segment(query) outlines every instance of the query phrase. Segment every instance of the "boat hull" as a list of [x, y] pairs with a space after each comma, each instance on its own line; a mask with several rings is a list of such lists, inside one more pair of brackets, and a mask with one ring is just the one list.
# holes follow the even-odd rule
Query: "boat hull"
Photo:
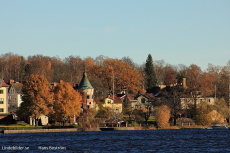
[[211, 128], [214, 129], [228, 129], [228, 126], [226, 125], [211, 125]]
[[114, 128], [112, 127], [104, 127], [99, 129], [102, 131], [114, 131]]

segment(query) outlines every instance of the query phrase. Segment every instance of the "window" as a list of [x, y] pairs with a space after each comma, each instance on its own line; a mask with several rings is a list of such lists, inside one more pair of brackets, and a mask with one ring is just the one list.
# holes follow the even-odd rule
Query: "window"
[[143, 103], [145, 103], [146, 99], [144, 98], [142, 98], [141, 101]]
[[3, 94], [3, 90], [0, 90], [0, 94]]
[[87, 99], [90, 99], [90, 95], [87, 95]]
[[4, 98], [0, 98], [0, 104], [3, 104], [4, 102]]
[[0, 112], [4, 112], [4, 108], [0, 108]]
[[206, 99], [208, 100], [206, 101], [210, 103], [210, 99]]
[[111, 104], [111, 100], [107, 100], [109, 101], [106, 103]]
[[116, 111], [119, 111], [119, 109], [120, 108], [116, 107]]
[[193, 104], [195, 104], [195, 100], [193, 98], [192, 103]]

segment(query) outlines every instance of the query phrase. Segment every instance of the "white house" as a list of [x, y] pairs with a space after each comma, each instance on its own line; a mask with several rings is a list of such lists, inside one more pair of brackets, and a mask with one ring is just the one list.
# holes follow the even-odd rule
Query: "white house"
[[21, 99], [22, 94], [21, 90], [23, 85], [20, 83], [13, 83], [11, 82], [8, 92], [8, 111], [11, 113], [15, 112], [20, 106], [20, 105], [22, 102], [22, 97]]

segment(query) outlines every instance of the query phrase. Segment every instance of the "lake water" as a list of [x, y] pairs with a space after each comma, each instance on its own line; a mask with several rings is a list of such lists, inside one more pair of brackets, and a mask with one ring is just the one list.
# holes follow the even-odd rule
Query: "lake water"
[[152, 152], [156, 153], [165, 152], [169, 153], [172, 152], [188, 152], [224, 152], [222, 153], [230, 152], [230, 130], [226, 129], [225, 130], [221, 129], [219, 130], [215, 129], [182, 129], [178, 130], [157, 130], [123, 131], [105, 131], [85, 132], [63, 133], [56, 133], [12, 134], [0, 134], [0, 152], [67, 152], [71, 153], [75, 152], [84, 153], [108, 153], [127, 153], [148, 152]]

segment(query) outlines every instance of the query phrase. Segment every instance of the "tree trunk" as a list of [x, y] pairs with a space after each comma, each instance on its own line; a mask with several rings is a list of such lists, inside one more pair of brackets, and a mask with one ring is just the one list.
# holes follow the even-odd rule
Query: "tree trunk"
[[177, 118], [177, 115], [174, 114], [173, 121], [173, 125], [176, 126], [177, 120], [176, 122]]

